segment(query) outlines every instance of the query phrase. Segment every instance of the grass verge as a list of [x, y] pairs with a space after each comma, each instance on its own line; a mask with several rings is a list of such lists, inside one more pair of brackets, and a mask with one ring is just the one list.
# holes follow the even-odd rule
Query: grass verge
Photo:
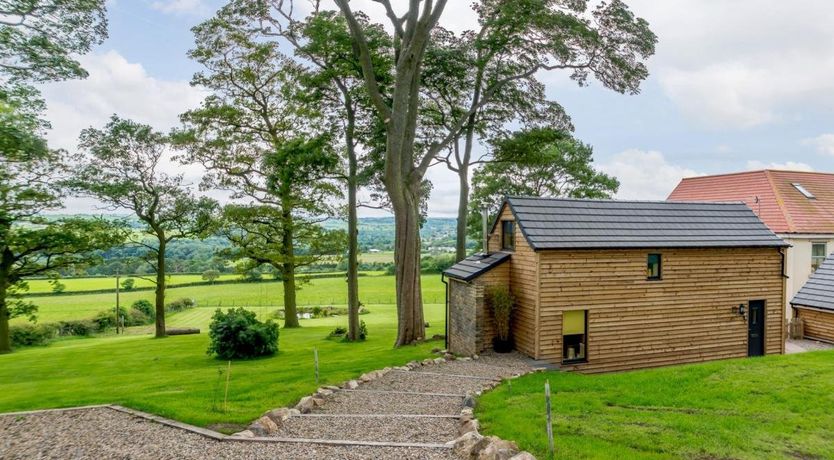
[[834, 458], [834, 410], [834, 352], [827, 351], [794, 355], [724, 361], [603, 375], [586, 375], [556, 372], [536, 373], [513, 380], [511, 387], [505, 383], [482, 397], [476, 412], [485, 433], [516, 441], [520, 447], [543, 459], [549, 458], [545, 422], [544, 382], [549, 379], [552, 388], [556, 458], [563, 459], [675, 459], [680, 458], [723, 459], [801, 458], [806, 459]]

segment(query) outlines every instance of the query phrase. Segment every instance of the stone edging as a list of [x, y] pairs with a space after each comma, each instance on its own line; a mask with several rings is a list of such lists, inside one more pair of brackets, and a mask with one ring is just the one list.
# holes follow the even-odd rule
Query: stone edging
[[[481, 396], [483, 392], [493, 389], [504, 381], [496, 381], [487, 384], [485, 389], [474, 393], [474, 397], [470, 395], [464, 402], [465, 407], [461, 410], [459, 428], [460, 437], [445, 444], [454, 450], [461, 458], [470, 459], [523, 460], [536, 460], [535, 456], [526, 451], [519, 451], [518, 447], [515, 442], [504, 440], [496, 436], [484, 436], [479, 433], [480, 422], [474, 417], [473, 411], [477, 397]], [[528, 372], [513, 375], [508, 379], [514, 379], [526, 374], [539, 371], [541, 369], [534, 369]]]

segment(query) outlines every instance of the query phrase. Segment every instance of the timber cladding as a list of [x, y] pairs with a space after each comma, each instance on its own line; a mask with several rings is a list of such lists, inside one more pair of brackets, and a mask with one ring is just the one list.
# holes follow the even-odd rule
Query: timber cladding
[[830, 311], [822, 311], [820, 310], [795, 306], [796, 315], [803, 320], [804, 326], [804, 336], [811, 339], [815, 339], [834, 343], [834, 312]]
[[[567, 310], [588, 310], [588, 362], [566, 367], [584, 372], [612, 371], [747, 356], [748, 324], [736, 310], [739, 304], [746, 304], [751, 300], [766, 300], [765, 353], [771, 354], [783, 353], [784, 297], [780, 250], [773, 248], [663, 249], [630, 250], [552, 250], [539, 252], [539, 270], [540, 314], [538, 358], [557, 363], [562, 361], [562, 313]], [[648, 253], [662, 254], [662, 280], [648, 280], [645, 275]]]
[[[536, 357], [537, 343], [536, 333], [538, 317], [538, 265], [539, 253], [533, 251], [520, 230], [516, 228], [514, 239], [515, 245], [511, 259], [508, 263], [504, 264], [509, 266], [509, 287], [516, 300], [511, 321], [511, 333], [515, 344], [515, 348], [529, 356]], [[489, 237], [488, 244], [490, 252], [501, 251], [501, 229], [500, 220], [515, 220], [509, 207], [505, 206], [498, 222]]]

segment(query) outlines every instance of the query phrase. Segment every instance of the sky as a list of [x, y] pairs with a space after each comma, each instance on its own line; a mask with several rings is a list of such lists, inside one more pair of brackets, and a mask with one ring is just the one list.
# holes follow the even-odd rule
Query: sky
[[[635, 14], [647, 20], [659, 40], [656, 53], [648, 62], [650, 77], [642, 83], [639, 95], [621, 95], [594, 83], [580, 88], [559, 71], [540, 74], [550, 98], [562, 104], [572, 118], [578, 138], [594, 147], [595, 167], [620, 179], [619, 199], [664, 200], [682, 177], [766, 168], [834, 171], [834, 26], [834, 3], [829, 0], [804, 0], [796, 2], [777, 0], [625, 0]], [[53, 127], [47, 136], [52, 146], [74, 150], [81, 130], [91, 126], [102, 127], [113, 112], [167, 131], [178, 124], [178, 114], [199, 104], [205, 94], [188, 83], [200, 66], [186, 58], [194, 40], [189, 29], [212, 15], [224, 2], [216, 0], [108, 0], [109, 39], [79, 60], [91, 75], [85, 80], [51, 83], [42, 87], [48, 106], [47, 116]], [[434, 186], [428, 210], [431, 216], [456, 216], [457, 184], [456, 176], [439, 165], [428, 172]], [[450, 0], [440, 25], [458, 32], [474, 26], [468, 0]], [[65, 212], [103, 212], [100, 206], [89, 199], [69, 198]], [[352, 0], [352, 6], [382, 20], [382, 11], [370, 0]], [[172, 164], [197, 184], [201, 170]]]

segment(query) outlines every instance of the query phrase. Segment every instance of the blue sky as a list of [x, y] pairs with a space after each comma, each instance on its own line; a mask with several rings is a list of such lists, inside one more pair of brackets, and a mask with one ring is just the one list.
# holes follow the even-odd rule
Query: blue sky
[[[834, 2], [813, 0], [798, 2], [747, 0], [626, 0], [636, 14], [647, 19], [659, 38], [657, 53], [649, 62], [651, 77], [643, 83], [641, 95], [632, 96], [619, 95], [594, 83], [581, 89], [561, 74], [541, 75], [552, 98], [560, 102], [573, 118], [577, 137], [594, 146], [597, 167], [618, 177], [623, 183], [619, 197], [633, 199], [663, 199], [681, 177], [768, 167], [834, 171], [834, 27]], [[44, 88], [54, 129], [49, 136], [53, 145], [72, 149], [81, 128], [102, 125], [113, 111], [166, 130], [175, 125], [179, 113], [200, 102], [203, 93], [187, 84], [198, 67], [185, 56], [192, 43], [190, 28], [209, 16], [222, 2], [211, 0], [112, 0], [108, 5], [110, 38], [81, 60], [92, 76], [87, 80], [50, 84]], [[429, 172], [435, 186], [429, 212], [434, 215], [454, 215], [456, 183], [450, 173], [439, 168]], [[452, 0], [441, 24], [458, 31], [472, 26], [467, 0]], [[354, 0], [354, 7], [381, 19], [378, 9], [368, 0]], [[96, 205], [86, 200], [69, 200], [69, 211], [89, 211]], [[182, 167], [184, 174], [198, 178], [201, 171], [191, 167]]]

